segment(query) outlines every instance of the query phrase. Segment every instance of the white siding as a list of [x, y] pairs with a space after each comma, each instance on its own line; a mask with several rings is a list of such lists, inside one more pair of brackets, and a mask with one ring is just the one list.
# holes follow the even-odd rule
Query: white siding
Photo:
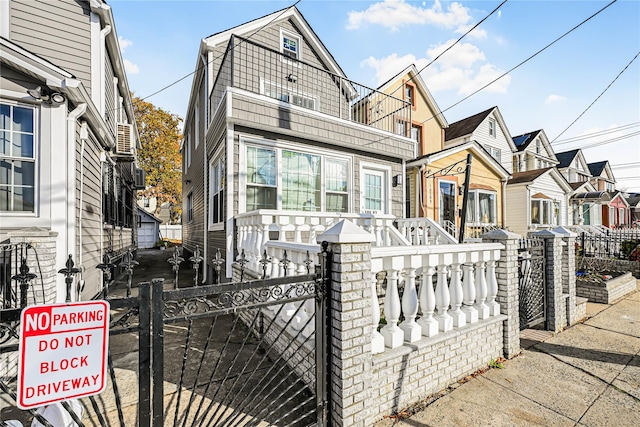
[[[504, 134], [503, 130], [498, 121], [493, 114], [490, 114], [473, 133], [471, 139], [476, 141], [489, 150], [489, 147], [494, 147], [501, 150], [501, 164], [508, 172], [513, 173], [513, 153], [510, 145], [508, 141], [511, 137]], [[496, 136], [494, 137], [489, 134], [489, 120], [495, 120]]]
[[527, 191], [525, 186], [512, 186], [508, 185], [506, 188], [506, 197], [508, 201], [506, 208], [506, 218], [505, 225], [513, 232], [526, 237], [528, 226], [528, 200]]

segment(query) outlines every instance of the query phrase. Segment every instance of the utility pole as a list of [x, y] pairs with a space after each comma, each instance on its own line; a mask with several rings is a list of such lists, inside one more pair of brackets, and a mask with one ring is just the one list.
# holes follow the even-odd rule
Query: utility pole
[[460, 226], [459, 239], [459, 243], [463, 243], [464, 239], [465, 228], [467, 207], [468, 201], [468, 194], [470, 182], [470, 178], [472, 158], [472, 154], [468, 152], [466, 164], [465, 178], [463, 186], [463, 202], [461, 211]]

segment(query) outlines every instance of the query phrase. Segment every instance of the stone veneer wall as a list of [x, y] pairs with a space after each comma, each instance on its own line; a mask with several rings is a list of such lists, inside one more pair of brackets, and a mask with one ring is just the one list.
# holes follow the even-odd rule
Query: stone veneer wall
[[373, 356], [372, 384], [370, 405], [377, 410], [372, 415], [374, 421], [419, 401], [489, 364], [490, 361], [502, 356], [503, 344], [503, 323], [507, 318], [504, 314], [475, 323], [407, 345]]
[[636, 290], [637, 285], [635, 276], [634, 278], [630, 272], [608, 281], [603, 284], [595, 284], [590, 282], [579, 280], [577, 282], [577, 296], [587, 298], [589, 302], [606, 304], [610, 304], [619, 299]]

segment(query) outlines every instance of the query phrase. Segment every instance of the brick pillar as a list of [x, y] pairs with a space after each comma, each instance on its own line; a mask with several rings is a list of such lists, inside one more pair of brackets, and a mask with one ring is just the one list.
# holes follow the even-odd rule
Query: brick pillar
[[545, 241], [545, 286], [547, 310], [546, 319], [547, 329], [556, 332], [560, 331], [567, 326], [567, 304], [566, 300], [568, 295], [563, 292], [563, 248], [566, 244], [562, 239], [562, 235], [550, 230], [543, 230], [537, 232], [531, 233], [531, 236], [544, 239]]
[[[38, 277], [31, 281], [31, 288], [35, 293], [37, 304], [48, 303], [52, 303], [58, 301], [64, 301], [65, 296], [64, 291], [58, 299], [57, 284], [57, 271], [65, 265], [58, 266], [56, 258], [56, 241], [58, 233], [47, 229], [36, 227], [29, 228], [15, 231], [9, 233], [9, 239], [11, 244], [20, 243], [30, 243], [33, 249], [28, 251], [27, 264], [30, 269], [30, 273], [36, 274]], [[33, 304], [33, 300], [30, 296], [28, 304]]]
[[366, 427], [371, 426], [370, 396], [372, 384], [372, 363], [371, 340], [372, 326], [371, 287], [371, 247], [374, 237], [347, 220], [343, 220], [316, 238], [320, 241], [327, 241], [329, 245], [328, 250], [332, 255], [331, 262], [332, 272], [328, 305], [330, 309], [331, 322], [329, 360], [332, 383], [328, 386], [331, 403], [329, 410], [330, 424], [337, 426], [353, 426]]
[[580, 318], [576, 305], [576, 267], [575, 247], [577, 234], [563, 227], [557, 227], [552, 230], [562, 236], [563, 243], [562, 248], [562, 271], [563, 293], [569, 295], [566, 299], [566, 321], [568, 326], [575, 324]]
[[507, 315], [507, 319], [503, 323], [503, 349], [504, 357], [509, 358], [514, 357], [520, 353], [519, 295], [518, 260], [518, 242], [521, 236], [517, 234], [504, 230], [497, 229], [483, 235], [482, 239], [484, 243], [500, 243], [504, 246], [500, 253], [500, 260], [496, 262], [496, 267], [495, 271], [498, 284], [498, 292], [496, 296], [496, 300], [500, 305], [501, 314]]

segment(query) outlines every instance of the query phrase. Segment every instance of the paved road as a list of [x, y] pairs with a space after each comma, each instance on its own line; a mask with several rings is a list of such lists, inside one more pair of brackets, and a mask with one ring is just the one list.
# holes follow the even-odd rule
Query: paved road
[[457, 387], [425, 408], [404, 420], [388, 419], [377, 423], [376, 427], [397, 426], [401, 427], [530, 426], [605, 426], [609, 427], [640, 426], [640, 289], [612, 305], [590, 304], [587, 309], [590, 319], [530, 347], [518, 357], [505, 362], [503, 369], [493, 369]]

